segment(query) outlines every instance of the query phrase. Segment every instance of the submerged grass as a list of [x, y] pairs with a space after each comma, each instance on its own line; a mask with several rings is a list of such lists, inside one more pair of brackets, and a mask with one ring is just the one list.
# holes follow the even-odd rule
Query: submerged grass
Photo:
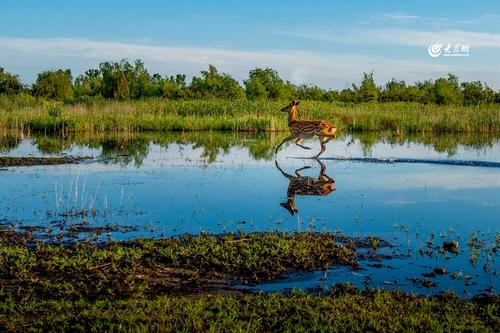
[[360, 292], [350, 288], [334, 287], [331, 291], [317, 295], [301, 292], [257, 294], [245, 293], [233, 287], [235, 282], [252, 283], [278, 278], [285, 272], [296, 269], [312, 270], [325, 268], [334, 264], [355, 265], [356, 241], [343, 236], [329, 233], [260, 233], [188, 236], [155, 240], [143, 240], [97, 244], [91, 243], [76, 243], [70, 246], [58, 246], [34, 241], [30, 234], [3, 229], [0, 233], [0, 331], [145, 331], [317, 331], [463, 331], [494, 332], [499, 323], [498, 297], [481, 302], [460, 300], [453, 296], [441, 299], [417, 297], [396, 292], [368, 291]]
[[[184, 131], [207, 130], [252, 131], [280, 131], [287, 130], [287, 116], [279, 110], [287, 102], [233, 100], [204, 100], [170, 101], [162, 99], [154, 99], [129, 102], [107, 101], [96, 101], [83, 104], [56, 104], [52, 102], [25, 103], [4, 96], [0, 101], [0, 128], [9, 129], [53, 132], [154, 131]], [[448, 106], [426, 105], [415, 103], [368, 103], [351, 105], [313, 101], [302, 101], [299, 113], [300, 119], [325, 119], [331, 121], [341, 130], [400, 130], [408, 133], [423, 132], [471, 132], [500, 133], [500, 104], [474, 106]]]

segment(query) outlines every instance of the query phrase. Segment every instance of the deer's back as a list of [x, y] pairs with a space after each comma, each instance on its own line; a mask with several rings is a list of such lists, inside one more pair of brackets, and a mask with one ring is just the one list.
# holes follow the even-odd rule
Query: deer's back
[[297, 120], [290, 123], [289, 128], [292, 133], [297, 133], [301, 134], [312, 135], [324, 133], [330, 133], [334, 126], [330, 123], [326, 121], [320, 120]]
[[301, 178], [293, 180], [290, 182], [288, 190], [289, 194], [302, 195], [312, 195], [321, 196], [326, 195], [330, 193], [334, 190], [334, 182], [329, 180], [319, 180], [315, 178], [309, 177], [301, 177]]

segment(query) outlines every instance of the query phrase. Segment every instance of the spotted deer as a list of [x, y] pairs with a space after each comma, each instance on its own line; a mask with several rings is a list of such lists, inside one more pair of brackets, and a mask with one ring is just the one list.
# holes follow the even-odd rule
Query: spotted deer
[[317, 178], [307, 176], [303, 176], [299, 173], [305, 169], [310, 168], [310, 166], [306, 166], [295, 171], [295, 176], [288, 174], [281, 169], [277, 161], [275, 163], [277, 168], [285, 177], [289, 179], [289, 185], [287, 191], [287, 202], [280, 203], [280, 205], [289, 211], [292, 216], [298, 212], [295, 203], [295, 196], [298, 195], [324, 196], [328, 195], [335, 190], [335, 183], [334, 179], [325, 174], [326, 168], [324, 164], [318, 160], [316, 160], [320, 165], [321, 169]]
[[277, 153], [279, 149], [284, 143], [293, 139], [296, 139], [295, 144], [300, 147], [306, 149], [312, 149], [303, 145], [302, 144], [302, 139], [310, 137], [317, 136], [320, 142], [321, 148], [320, 152], [314, 157], [317, 158], [326, 150], [326, 143], [334, 137], [337, 130], [337, 128], [327, 121], [323, 120], [298, 120], [297, 113], [297, 106], [299, 105], [299, 101], [292, 100], [290, 104], [281, 109], [281, 111], [288, 113], [288, 124], [290, 132], [290, 135], [283, 140], [276, 148], [275, 153]]

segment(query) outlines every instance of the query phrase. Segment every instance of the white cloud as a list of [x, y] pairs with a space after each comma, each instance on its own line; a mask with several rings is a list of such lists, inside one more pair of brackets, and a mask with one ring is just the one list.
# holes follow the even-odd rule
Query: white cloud
[[400, 21], [413, 21], [423, 19], [419, 16], [406, 14], [397, 14], [385, 13], [380, 15], [381, 18], [386, 18], [391, 20]]
[[360, 29], [356, 30], [351, 30], [349, 34], [337, 32], [331, 33], [320, 31], [298, 32], [283, 32], [284, 35], [302, 38], [318, 40], [326, 42], [371, 45], [396, 45], [422, 47], [427, 47], [430, 43], [441, 42], [458, 43], [470, 45], [471, 49], [478, 48], [500, 48], [500, 34], [456, 30], [434, 31], [420, 31], [405, 29]]
[[428, 63], [416, 60], [401, 60], [351, 54], [333, 54], [298, 51], [242, 51], [212, 48], [159, 46], [117, 42], [97, 41], [85, 39], [52, 38], [36, 39], [0, 37], [0, 59], [6, 68], [5, 59], [12, 63], [11, 67], [34, 67], [46, 60], [53, 59], [44, 63], [56, 63], [58, 67], [72, 67], [75, 63], [86, 63], [95, 68], [100, 61], [139, 58], [143, 59], [151, 70], [169, 74], [180, 73], [195, 74], [211, 63], [241, 80], [247, 77], [249, 70], [258, 67], [267, 66], [278, 70], [283, 77], [297, 83], [311, 82], [326, 87], [342, 87], [351, 82], [358, 81], [363, 71], [376, 71], [378, 80], [388, 80], [397, 74], [411, 80], [421, 80], [438, 73], [449, 71], [446, 65]]
[[374, 19], [377, 20], [391, 21], [395, 23], [403, 24], [412, 23], [410, 24], [417, 23], [424, 24], [428, 26], [439, 28], [447, 27], [468, 25], [469, 26], [474, 24], [489, 23], [494, 23], [498, 19], [499, 15], [495, 14], [487, 14], [475, 17], [469, 17], [466, 19], [462, 19], [446, 17], [420, 16], [403, 13], [382, 13], [374, 15]]
[[[117, 61], [123, 58], [133, 59], [138, 58], [144, 60], [150, 72], [158, 72], [162, 74], [170, 74], [183, 73], [189, 76], [196, 75], [209, 64], [213, 64], [222, 71], [228, 73], [243, 81], [248, 75], [248, 71], [256, 67], [270, 67], [276, 69], [282, 77], [295, 83], [314, 83], [326, 88], [343, 88], [353, 82], [358, 82], [363, 72], [374, 71], [377, 82], [382, 83], [394, 77], [412, 82], [442, 76], [449, 72], [454, 72], [460, 76], [460, 71], [446, 63], [433, 61], [425, 55], [422, 60], [412, 59], [398, 59], [383, 55], [369, 55], [280, 50], [254, 51], [231, 50], [222, 48], [178, 47], [108, 41], [98, 41], [80, 38], [44, 38], [40, 39], [0, 37], [0, 64], [9, 71], [20, 74], [23, 82], [32, 82], [37, 72], [53, 68], [71, 68], [74, 74], [78, 74], [107, 60]], [[469, 77], [486, 81], [495, 88], [499, 82], [494, 81], [498, 75], [493, 70], [476, 77], [469, 67]], [[390, 38], [387, 36], [378, 38]]]

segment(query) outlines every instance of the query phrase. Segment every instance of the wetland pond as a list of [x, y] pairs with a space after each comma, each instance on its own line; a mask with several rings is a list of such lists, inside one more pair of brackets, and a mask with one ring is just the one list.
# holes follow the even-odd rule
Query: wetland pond
[[56, 241], [155, 238], [186, 234], [237, 232], [288, 231], [338, 232], [349, 236], [374, 237], [374, 248], [359, 256], [360, 269], [333, 267], [325, 271], [292, 273], [277, 281], [244, 288], [267, 291], [329, 287], [332, 283], [349, 282], [361, 287], [365, 286], [404, 290], [426, 295], [449, 291], [468, 297], [484, 293], [497, 293], [500, 288], [498, 249], [500, 245], [500, 140], [494, 137], [471, 135], [434, 135], [400, 136], [388, 133], [342, 134], [329, 144], [320, 161], [308, 158], [320, 149], [317, 140], [304, 141], [313, 150], [304, 150], [292, 144], [286, 145], [276, 156], [273, 149], [287, 133], [258, 134], [194, 132], [190, 133], [159, 133], [83, 135], [65, 137], [6, 133], [0, 135], [0, 157], [91, 157], [74, 164], [0, 167], [0, 224], [4, 227], [31, 231], [39, 240]]

